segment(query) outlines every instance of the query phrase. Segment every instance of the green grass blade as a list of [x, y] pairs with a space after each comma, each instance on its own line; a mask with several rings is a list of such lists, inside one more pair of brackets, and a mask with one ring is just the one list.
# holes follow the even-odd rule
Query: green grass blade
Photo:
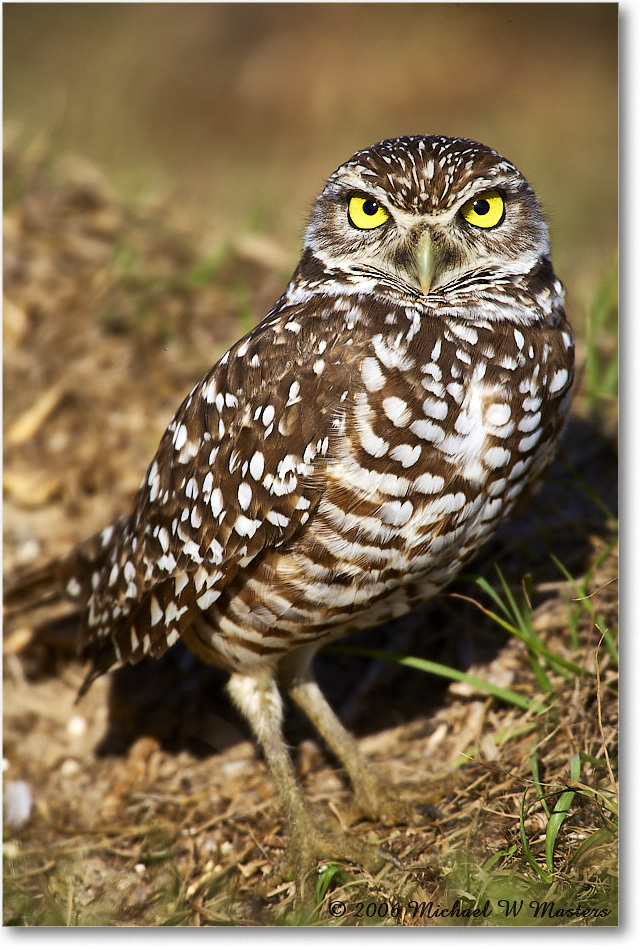
[[327, 863], [319, 870], [316, 882], [316, 900], [317, 904], [321, 904], [333, 882], [337, 884], [343, 884], [347, 879], [346, 874], [340, 866], [332, 863]]
[[533, 748], [530, 755], [531, 772], [533, 776], [534, 782], [539, 798], [541, 804], [548, 818], [550, 818], [550, 809], [549, 809], [541, 782], [539, 766], [539, 759], [537, 754], [537, 750]]
[[[498, 593], [486, 579], [482, 577], [478, 577], [476, 580], [477, 585], [492, 599], [509, 621], [511, 620], [511, 615], [509, 610]], [[510, 629], [514, 629], [512, 624]]]
[[487, 860], [483, 862], [482, 867], [485, 872], [490, 872], [500, 860], [506, 857], [510, 857], [516, 853], [518, 845], [514, 844], [505, 850], [500, 850], [490, 856]]
[[[576, 793], [570, 789], [561, 794], [554, 808], [547, 826], [545, 840], [545, 857], [547, 869], [553, 873], [553, 856], [556, 842], [561, 826], [567, 815]], [[579, 782], [580, 774], [580, 756], [579, 752], [573, 755], [570, 761], [570, 777], [573, 782]]]
[[572, 855], [569, 862], [571, 865], [579, 863], [584, 855], [591, 850], [596, 849], [612, 841], [614, 837], [614, 833], [613, 829], [607, 827], [603, 827], [589, 835], [579, 846]]
[[538, 658], [535, 651], [531, 646], [528, 649], [529, 660], [536, 680], [540, 689], [548, 693], [552, 692], [553, 686]]
[[[471, 602], [487, 617], [511, 634], [523, 641], [530, 653], [536, 653], [549, 660], [552, 664], [556, 664], [576, 676], [584, 676], [591, 675], [576, 664], [556, 654], [539, 641], [534, 644], [529, 637], [525, 637], [521, 630], [513, 624], [506, 621], [474, 599], [463, 595], [454, 595], [460, 598]], [[542, 669], [544, 680], [549, 686], [543, 686], [538, 680], [538, 684], [545, 692], [551, 689], [550, 682]], [[480, 577], [479, 582], [483, 581]]]
[[524, 854], [534, 871], [547, 883], [552, 883], [552, 876], [549, 872], [542, 868], [536, 859], [529, 845], [524, 823], [525, 813], [525, 805], [527, 790], [525, 790], [520, 806], [520, 817], [519, 821], [520, 829], [520, 838]]
[[533, 651], [549, 660], [553, 666], [558, 667], [578, 677], [591, 676], [592, 674], [584, 670], [576, 664], [555, 653], [543, 645], [536, 647], [532, 647]]
[[525, 642], [540, 643], [540, 639], [530, 619], [530, 611], [528, 617], [519, 607], [502, 572], [496, 564], [495, 568], [509, 605], [509, 609], [521, 632]]
[[[532, 619], [532, 610], [525, 588], [524, 595], [525, 604], [520, 608], [506, 580], [499, 567], [494, 565], [509, 606], [509, 610], [514, 619], [519, 631], [517, 635], [522, 639], [529, 651], [529, 657], [534, 674], [541, 689], [545, 691], [551, 691], [554, 687], [537, 655], [544, 656], [546, 649], [534, 626]], [[562, 675], [566, 674], [562, 658], [549, 651], [547, 657], [552, 669]]]

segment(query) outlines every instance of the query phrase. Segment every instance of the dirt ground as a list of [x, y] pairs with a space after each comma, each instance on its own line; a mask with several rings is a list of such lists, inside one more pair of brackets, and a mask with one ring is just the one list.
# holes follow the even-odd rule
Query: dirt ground
[[[617, 625], [616, 443], [614, 410], [595, 417], [579, 389], [560, 455], [535, 506], [504, 529], [449, 591], [409, 618], [350, 639], [348, 647], [372, 647], [446, 663], [533, 698], [541, 697], [525, 648], [461, 595], [494, 607], [473, 579], [481, 574], [497, 587], [496, 563], [518, 597], [523, 577], [531, 575], [534, 626], [554, 654], [573, 660], [587, 672], [586, 680], [553, 672], [555, 713], [535, 714], [492, 700], [481, 690], [378, 659], [327, 650], [318, 658], [319, 681], [331, 702], [385, 777], [439, 808], [422, 827], [388, 829], [360, 822], [353, 833], [376, 838], [403, 862], [403, 872], [389, 864], [375, 879], [351, 868], [326, 869], [317, 922], [336, 925], [520, 924], [552, 923], [532, 916], [501, 920], [500, 901], [553, 899], [576, 911], [554, 923], [613, 923], [616, 912], [616, 847], [610, 817], [595, 790], [610, 788], [617, 757], [617, 699], [613, 663], [601, 646], [596, 616], [613, 631]], [[126, 509], [173, 411], [194, 382], [276, 300], [295, 261], [267, 239], [247, 239], [212, 249], [188, 217], [159, 200], [139, 207], [114, 197], [91, 165], [9, 150], [5, 156], [4, 343], [4, 576], [62, 553]], [[74, 703], [83, 672], [74, 657], [74, 621], [45, 607], [39, 614], [6, 619], [4, 647], [5, 923], [45, 925], [266, 924], [296, 921], [292, 882], [278, 883], [261, 899], [257, 890], [283, 850], [282, 825], [265, 766], [224, 692], [225, 675], [204, 666], [179, 645], [159, 662], [146, 662], [101, 678], [78, 705]], [[305, 793], [347, 826], [353, 820], [347, 783], [305, 722], [292, 710], [286, 728]], [[577, 793], [556, 845], [553, 881], [544, 881], [525, 856], [523, 836], [542, 865], [546, 814], [533, 787], [533, 756], [551, 802], [572, 785]], [[493, 906], [490, 919], [435, 918], [427, 908], [450, 907], [457, 898]], [[551, 556], [553, 552], [577, 582], [590, 579], [583, 604]], [[580, 752], [582, 777], [570, 779], [569, 760]], [[577, 617], [578, 650], [569, 646], [571, 617]], [[608, 908], [605, 918], [582, 916], [581, 908]], [[34, 637], [35, 626], [46, 620], [46, 636]], [[526, 793], [526, 812], [520, 834], [520, 806]]]

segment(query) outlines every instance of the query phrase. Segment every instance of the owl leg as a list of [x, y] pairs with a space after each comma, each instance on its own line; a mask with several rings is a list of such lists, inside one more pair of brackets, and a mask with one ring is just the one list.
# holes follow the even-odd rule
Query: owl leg
[[431, 806], [418, 805], [404, 799], [399, 795], [398, 790], [379, 775], [361, 751], [355, 739], [345, 728], [325, 698], [318, 685], [311, 670], [311, 655], [306, 655], [302, 652], [288, 657], [281, 676], [281, 681], [291, 697], [311, 721], [320, 735], [347, 771], [355, 794], [355, 800], [361, 814], [370, 820], [379, 821], [386, 826], [412, 824], [429, 814], [435, 814], [435, 809]]
[[273, 778], [285, 820], [288, 838], [284, 872], [293, 872], [298, 896], [308, 901], [314, 894], [314, 873], [318, 859], [347, 860], [373, 872], [379, 870], [392, 856], [376, 847], [328, 827], [314, 815], [311, 807], [304, 797], [282, 734], [282, 703], [281, 696], [273, 675], [268, 671], [261, 671], [254, 675], [232, 674], [228, 686], [230, 695], [250, 724], [264, 753], [268, 768]]

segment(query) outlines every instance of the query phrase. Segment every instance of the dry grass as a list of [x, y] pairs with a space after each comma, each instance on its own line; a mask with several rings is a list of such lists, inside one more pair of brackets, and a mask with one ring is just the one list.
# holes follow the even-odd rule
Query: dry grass
[[[34, 802], [28, 822], [5, 827], [5, 923], [17, 925], [168, 925], [315, 923], [334, 925], [614, 924], [617, 913], [617, 666], [613, 644], [617, 623], [615, 400], [601, 397], [598, 371], [583, 375], [561, 454], [535, 507], [501, 532], [464, 579], [413, 617], [346, 642], [449, 664], [523, 696], [529, 709], [498, 701], [470, 682], [452, 684], [403, 665], [328, 651], [319, 658], [320, 683], [383, 773], [440, 809], [423, 827], [386, 829], [361, 822], [353, 832], [375, 837], [403, 861], [403, 873], [388, 865], [375, 879], [349, 867], [321, 869], [318, 913], [306, 922], [293, 907], [293, 883], [285, 881], [260, 901], [257, 889], [284, 846], [267, 772], [220, 688], [223, 678], [178, 648], [157, 664], [144, 663], [99, 681], [79, 706], [72, 705], [82, 673], [73, 659], [73, 624], [60, 622], [47, 641], [32, 642], [30, 621], [16, 617], [6, 630], [4, 670], [5, 782], [26, 781]], [[5, 157], [5, 504], [5, 570], [61, 553], [127, 507], [155, 445], [181, 396], [235, 337], [276, 299], [293, 260], [268, 241], [206, 247], [194, 222], [159, 203], [134, 208], [111, 195], [91, 167], [50, 162], [47, 154], [10, 152]], [[287, 726], [306, 793], [347, 825], [353, 819], [346, 785], [296, 714]], [[598, 309], [599, 335], [580, 341], [580, 360], [599, 367], [613, 364], [613, 288]], [[487, 611], [507, 617], [475, 579], [482, 576], [511, 608], [493, 565], [499, 566], [533, 643], [509, 637]]]

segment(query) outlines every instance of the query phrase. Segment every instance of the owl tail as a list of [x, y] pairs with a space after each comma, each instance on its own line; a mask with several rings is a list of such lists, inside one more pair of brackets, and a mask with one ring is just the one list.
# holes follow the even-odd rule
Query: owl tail
[[[127, 519], [123, 518], [114, 523], [111, 527], [91, 537], [64, 556], [35, 569], [24, 572], [8, 579], [4, 585], [4, 599], [5, 615], [10, 618], [29, 614], [43, 607], [67, 601], [77, 608], [59, 616], [48, 617], [34, 624], [29, 643], [44, 643], [56, 647], [62, 652], [69, 652], [69, 641], [73, 642], [73, 652], [83, 654], [82, 620], [92, 593], [92, 578], [103, 566], [108, 556], [112, 539], [121, 532]], [[100, 659], [100, 673], [115, 659], [111, 656]], [[83, 684], [82, 693], [86, 691], [88, 683]]]
[[55, 560], [38, 568], [24, 572], [8, 579], [4, 585], [4, 608], [10, 615], [30, 612], [49, 603], [65, 599], [75, 600], [67, 592], [66, 587], [77, 578], [80, 572], [75, 556], [67, 556]]
[[112, 538], [120, 532], [126, 519], [122, 518], [105, 530], [91, 537], [76, 547], [68, 554], [40, 567], [15, 576], [6, 582], [4, 588], [4, 602], [6, 610], [12, 614], [29, 612], [48, 603], [63, 600], [69, 601], [80, 607], [86, 607], [92, 592], [92, 576], [104, 566]]

